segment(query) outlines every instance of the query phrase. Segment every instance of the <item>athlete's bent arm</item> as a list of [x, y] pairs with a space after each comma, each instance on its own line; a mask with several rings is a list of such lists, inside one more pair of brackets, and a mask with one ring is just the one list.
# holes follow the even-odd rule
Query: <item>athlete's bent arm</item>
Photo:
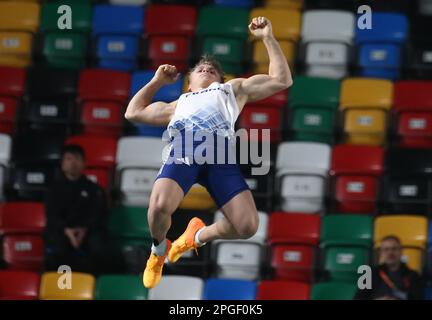
[[125, 114], [125, 118], [130, 121], [136, 123], [142, 123], [152, 125], [167, 125], [175, 111], [176, 101], [170, 103], [158, 102], [151, 103], [154, 95], [161, 87], [167, 84], [173, 83], [178, 80], [179, 76], [175, 67], [170, 65], [161, 65], [157, 70], [153, 79], [137, 92], [129, 103]]
[[291, 72], [286, 59], [277, 41], [273, 36], [271, 22], [267, 19], [263, 17], [257, 17], [259, 18], [254, 18], [249, 26], [249, 29], [254, 36], [262, 39], [269, 55], [269, 70], [268, 74], [258, 74], [246, 79], [233, 79], [232, 81], [233, 87], [237, 95], [239, 94], [247, 97], [245, 103], [263, 99], [272, 95], [291, 86], [293, 82]]

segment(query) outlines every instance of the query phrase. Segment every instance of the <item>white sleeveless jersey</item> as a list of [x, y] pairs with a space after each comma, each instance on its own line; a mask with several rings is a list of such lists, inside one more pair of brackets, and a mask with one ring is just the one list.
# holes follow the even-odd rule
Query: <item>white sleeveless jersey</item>
[[178, 100], [176, 108], [173, 117], [168, 125], [168, 132], [172, 138], [174, 129], [180, 130], [187, 129], [200, 129], [212, 132], [228, 137], [234, 137], [234, 126], [239, 114], [239, 109], [237, 103], [231, 84], [222, 84], [214, 81], [208, 88], [199, 91], [182, 94]]

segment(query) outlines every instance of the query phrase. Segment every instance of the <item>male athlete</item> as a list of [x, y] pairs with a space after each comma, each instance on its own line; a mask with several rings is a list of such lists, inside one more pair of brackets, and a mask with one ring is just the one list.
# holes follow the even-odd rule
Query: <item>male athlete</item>
[[[155, 181], [151, 194], [148, 212], [148, 221], [153, 240], [152, 252], [147, 262], [143, 277], [144, 286], [151, 289], [158, 284], [161, 278], [163, 265], [166, 258], [172, 263], [176, 262], [186, 251], [195, 250], [209, 241], [220, 239], [248, 239], [256, 233], [258, 226], [258, 215], [252, 195], [243, 177], [237, 164], [198, 164], [183, 158], [183, 162], [164, 163]], [[234, 134], [234, 124], [245, 103], [263, 99], [291, 86], [292, 82], [291, 72], [280, 46], [273, 35], [271, 22], [263, 17], [255, 17], [249, 25], [249, 31], [257, 38], [262, 39], [267, 49], [270, 61], [268, 74], [255, 75], [248, 78], [239, 78], [223, 83], [223, 72], [218, 62], [209, 57], [204, 56], [189, 73], [189, 93], [182, 94], [179, 99], [171, 103], [159, 102], [151, 103], [154, 94], [164, 85], [174, 83], [180, 77], [173, 65], [160, 65], [153, 78], [131, 99], [125, 114], [126, 119], [133, 122], [155, 125], [168, 125], [169, 136], [174, 136], [175, 131], [180, 132], [180, 138], [171, 143], [171, 156], [174, 149], [183, 148], [182, 139], [186, 136], [186, 132], [204, 130], [210, 131], [229, 140]], [[196, 181], [206, 187], [225, 217], [212, 225], [206, 226], [201, 219], [195, 217], [189, 223], [184, 233], [173, 243], [166, 239], [166, 235], [171, 225], [171, 216], [191, 187]], [[219, 147], [214, 147], [216, 154]]]

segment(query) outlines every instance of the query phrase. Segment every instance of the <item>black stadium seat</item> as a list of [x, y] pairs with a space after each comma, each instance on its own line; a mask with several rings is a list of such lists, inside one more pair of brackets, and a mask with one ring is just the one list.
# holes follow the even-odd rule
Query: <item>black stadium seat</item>
[[432, 150], [422, 149], [395, 148], [388, 151], [386, 155], [385, 164], [385, 173], [383, 181], [382, 204], [382, 213], [388, 213], [418, 214], [425, 215], [431, 213], [432, 205]]
[[77, 72], [69, 70], [36, 67], [29, 70], [27, 81], [27, 88], [25, 96], [25, 102], [21, 114], [21, 118], [24, 123], [24, 128], [39, 129], [52, 129], [56, 131], [70, 132], [75, 121], [75, 99], [77, 87], [78, 76]]

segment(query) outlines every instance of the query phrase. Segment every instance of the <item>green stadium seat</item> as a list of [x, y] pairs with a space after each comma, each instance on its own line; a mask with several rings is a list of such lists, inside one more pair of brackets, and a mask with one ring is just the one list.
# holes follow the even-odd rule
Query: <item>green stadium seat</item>
[[142, 283], [142, 279], [138, 276], [132, 275], [104, 275], [97, 278], [95, 297], [96, 300], [146, 300], [148, 295], [148, 290], [144, 287]]
[[244, 54], [244, 45], [248, 35], [248, 29], [249, 11], [244, 9], [237, 8], [219, 7], [208, 6], [202, 8], [199, 13], [197, 28], [197, 34], [201, 41], [201, 54], [205, 53], [214, 55], [221, 63], [226, 73], [238, 74], [244, 71], [242, 66]]
[[357, 270], [359, 266], [369, 263], [370, 250], [373, 234], [373, 221], [372, 217], [364, 215], [338, 214], [340, 215], [328, 215], [322, 218], [321, 233], [321, 245], [324, 250], [324, 269], [328, 272], [331, 279], [334, 280], [349, 281], [358, 278]]
[[152, 241], [147, 220], [147, 208], [118, 206], [111, 209], [109, 218], [108, 229], [110, 233], [114, 238], [117, 244], [122, 247], [125, 246], [150, 246]]
[[321, 78], [305, 77], [296, 77], [290, 92], [288, 105], [290, 109], [290, 127], [292, 135], [291, 139], [295, 141], [306, 141], [326, 143], [332, 144], [337, 111], [339, 103], [340, 87], [340, 82], [337, 80]]
[[[85, 66], [88, 40], [87, 34], [90, 32], [92, 19], [92, 8], [90, 3], [82, 1], [70, 1], [52, 2], [43, 4], [41, 18], [41, 30], [44, 35], [42, 53], [48, 65], [56, 67], [71, 68], [77, 69]], [[72, 29], [59, 30], [58, 26], [58, 21], [59, 15], [57, 12], [59, 6], [64, 4], [69, 5], [73, 11], [72, 25]]]
[[311, 293], [311, 300], [352, 300], [356, 294], [357, 288], [356, 284], [347, 283], [339, 282], [324, 282], [313, 285]]

